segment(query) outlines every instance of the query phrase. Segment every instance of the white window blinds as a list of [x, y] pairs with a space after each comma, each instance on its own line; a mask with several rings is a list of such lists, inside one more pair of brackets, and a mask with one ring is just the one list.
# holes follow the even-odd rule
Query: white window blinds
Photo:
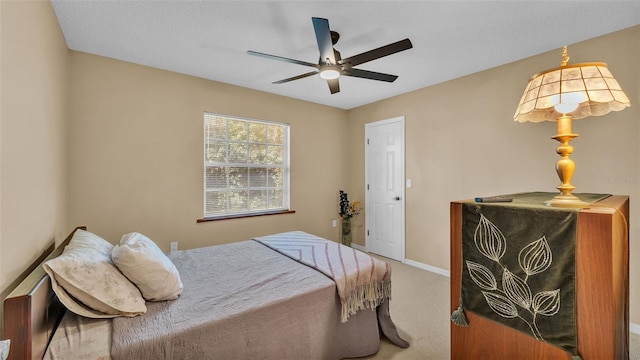
[[281, 123], [269, 122], [208, 113], [204, 113], [204, 218], [228, 217], [284, 211], [289, 209], [289, 125]]

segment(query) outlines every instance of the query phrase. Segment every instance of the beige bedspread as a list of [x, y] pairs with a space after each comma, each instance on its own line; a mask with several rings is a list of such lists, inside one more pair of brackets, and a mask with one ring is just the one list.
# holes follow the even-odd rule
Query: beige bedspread
[[43, 360], [111, 360], [112, 319], [99, 319], [87, 318], [76, 314], [70, 311], [66, 311], [51, 340], [44, 355]]
[[[169, 255], [179, 271], [184, 285], [184, 291], [178, 300], [147, 304], [148, 310], [145, 315], [133, 318], [115, 318], [113, 324], [112, 355], [114, 359], [300, 359], [335, 359], [368, 355], [376, 352], [379, 347], [379, 333], [376, 312], [364, 310], [350, 317], [348, 323], [341, 323], [340, 303], [334, 282], [319, 272], [278, 253], [255, 241], [245, 241], [236, 243], [176, 252]], [[388, 313], [388, 301], [378, 308], [378, 316], [382, 319], [381, 328], [393, 338], [397, 333]], [[404, 341], [398, 337], [400, 344]]]

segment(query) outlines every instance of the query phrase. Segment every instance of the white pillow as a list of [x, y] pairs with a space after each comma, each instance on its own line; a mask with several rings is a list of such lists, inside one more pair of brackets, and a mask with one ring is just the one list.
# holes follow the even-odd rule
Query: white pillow
[[51, 279], [52, 288], [62, 303], [71, 311], [79, 315], [94, 318], [110, 318], [120, 316], [136, 316], [146, 312], [145, 302], [136, 286], [129, 281], [112, 263], [110, 256], [113, 245], [93, 233], [78, 229], [61, 255], [46, 262], [43, 267]]
[[112, 261], [129, 280], [138, 286], [144, 298], [149, 301], [175, 300], [181, 294], [183, 287], [178, 271], [175, 266], [171, 261], [151, 239], [137, 232], [125, 234], [120, 241], [120, 246], [116, 245], [111, 252]]

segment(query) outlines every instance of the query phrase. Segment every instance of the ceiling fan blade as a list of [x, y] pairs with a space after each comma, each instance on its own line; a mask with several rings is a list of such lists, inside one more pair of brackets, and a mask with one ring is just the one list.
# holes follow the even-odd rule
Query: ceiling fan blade
[[337, 78], [335, 79], [327, 80], [327, 82], [329, 86], [331, 94], [336, 94], [334, 93], [340, 92], [339, 80]]
[[329, 25], [328, 19], [312, 17], [312, 20], [318, 45], [321, 60], [324, 65], [327, 61], [335, 65], [336, 63]]
[[319, 68], [319, 65], [303, 61], [288, 58], [279, 56], [262, 53], [249, 50], [249, 51], [246, 52], [250, 55], [258, 56], [275, 60], [278, 60], [296, 64], [313, 67], [315, 68]]
[[402, 51], [412, 48], [412, 43], [408, 38], [403, 40], [374, 49], [351, 57], [340, 60], [338, 64], [347, 64], [350, 66], [354, 66], [396, 53]]
[[342, 72], [342, 75], [355, 77], [381, 81], [392, 82], [396, 80], [399, 76], [364, 70], [351, 68]]
[[273, 82], [273, 84], [280, 84], [300, 79], [314, 75], [319, 73], [318, 71], [314, 71], [312, 72], [311, 72], [303, 74], [289, 78]]

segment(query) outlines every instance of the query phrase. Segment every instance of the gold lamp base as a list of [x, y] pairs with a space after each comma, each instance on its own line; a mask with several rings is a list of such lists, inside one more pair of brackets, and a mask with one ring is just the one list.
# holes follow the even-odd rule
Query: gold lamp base
[[545, 205], [553, 207], [572, 208], [586, 208], [590, 207], [590, 204], [581, 200], [575, 195], [568, 195], [558, 194], [550, 200], [545, 201]]
[[557, 118], [557, 135], [551, 137], [561, 143], [555, 151], [562, 157], [556, 162], [556, 171], [562, 183], [557, 188], [561, 193], [550, 200], [545, 202], [547, 206], [571, 208], [585, 208], [590, 206], [590, 204], [580, 200], [579, 198], [571, 193], [575, 188], [570, 182], [575, 169], [575, 162], [568, 156], [573, 152], [573, 148], [569, 143], [573, 138], [578, 137], [578, 134], [573, 134], [571, 128], [572, 119], [570, 115], [563, 115]]

